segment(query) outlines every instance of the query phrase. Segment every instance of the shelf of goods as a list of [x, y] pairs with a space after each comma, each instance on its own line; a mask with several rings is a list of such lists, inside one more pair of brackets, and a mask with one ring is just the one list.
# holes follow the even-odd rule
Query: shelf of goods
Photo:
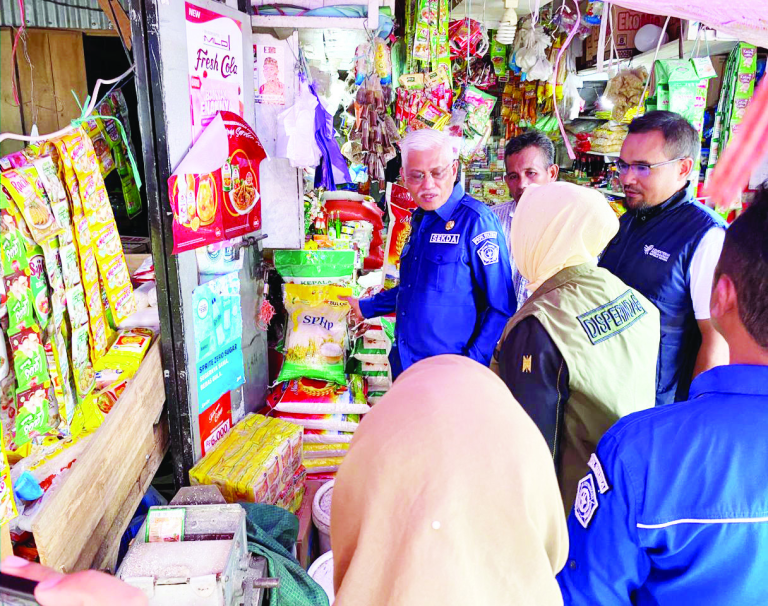
[[[631, 58], [631, 68], [637, 68], [643, 66], [650, 72], [654, 63], [654, 56], [658, 60], [678, 59], [680, 55], [679, 41], [675, 40], [661, 46], [657, 57], [654, 49]], [[716, 40], [708, 43], [700, 41], [698, 45], [698, 55], [702, 56], [706, 54], [710, 56], [728, 54], [736, 45], [738, 41]], [[598, 71], [597, 67], [589, 68], [578, 72], [579, 77], [586, 80], [606, 80], [609, 76], [609, 71], [615, 71], [615, 66], [611, 66], [608, 61], [604, 61], [604, 71]], [[683, 57], [691, 57], [697, 42], [689, 39], [683, 43]], [[622, 59], [619, 63], [627, 63], [629, 59]]]
[[100, 427], [90, 436], [83, 452], [73, 465], [69, 476], [44, 505], [31, 526], [42, 564], [66, 572], [88, 569], [114, 570], [122, 537], [159, 466], [168, 448], [168, 425], [163, 412], [165, 394], [159, 341], [155, 341], [139, 369]]

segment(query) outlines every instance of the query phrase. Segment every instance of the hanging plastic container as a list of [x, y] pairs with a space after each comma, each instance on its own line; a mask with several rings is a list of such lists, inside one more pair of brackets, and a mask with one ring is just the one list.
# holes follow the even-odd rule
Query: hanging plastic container
[[317, 559], [308, 570], [309, 576], [319, 584], [328, 596], [330, 604], [332, 606], [335, 600], [334, 585], [333, 553], [329, 551]]
[[322, 485], [315, 495], [312, 508], [313, 514], [313, 520], [319, 534], [319, 543], [321, 556], [331, 550], [330, 532], [331, 518], [331, 504], [334, 481], [332, 480]]

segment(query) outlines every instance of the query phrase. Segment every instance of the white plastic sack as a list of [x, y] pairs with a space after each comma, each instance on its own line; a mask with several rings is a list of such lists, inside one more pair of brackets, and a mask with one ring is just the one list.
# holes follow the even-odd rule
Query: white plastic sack
[[278, 129], [276, 145], [276, 156], [288, 158], [293, 168], [314, 168], [320, 163], [322, 155], [315, 139], [315, 109], [318, 102], [307, 86], [301, 86], [295, 104], [278, 115]]

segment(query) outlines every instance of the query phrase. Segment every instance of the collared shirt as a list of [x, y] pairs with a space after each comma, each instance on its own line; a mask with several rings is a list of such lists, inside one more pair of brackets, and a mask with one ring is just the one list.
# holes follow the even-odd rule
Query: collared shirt
[[732, 606], [768, 604], [768, 583], [764, 574], [768, 566], [768, 453], [768, 366], [733, 365], [717, 367], [697, 377], [691, 385], [690, 400], [633, 414], [619, 421], [602, 439], [590, 465], [592, 471], [579, 484], [579, 496], [569, 519], [570, 559], [558, 577], [566, 604], [611, 606], [631, 604], [661, 606], [683, 605]]
[[510, 259], [512, 270], [512, 276], [513, 286], [516, 298], [517, 309], [521, 308], [530, 296], [530, 292], [526, 289], [528, 282], [522, 275], [518, 269], [512, 253], [511, 232], [512, 222], [517, 205], [517, 201], [513, 200], [507, 203], [500, 204], [490, 207], [495, 216], [498, 218], [505, 236], [505, 240], [510, 254]]
[[516, 310], [512, 286], [509, 254], [498, 220], [485, 205], [466, 195], [461, 185], [457, 185], [446, 203], [435, 211], [416, 210], [413, 215], [411, 236], [401, 255], [400, 282], [396, 287], [359, 303], [364, 317], [373, 317], [396, 311], [396, 333], [392, 359], [393, 375], [426, 357], [444, 354], [465, 355], [488, 366], [497, 342], [507, 321]]

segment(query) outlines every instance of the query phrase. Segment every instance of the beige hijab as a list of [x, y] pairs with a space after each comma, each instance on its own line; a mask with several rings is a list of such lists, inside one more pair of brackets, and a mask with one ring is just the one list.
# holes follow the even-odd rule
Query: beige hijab
[[451, 606], [482, 605], [551, 606], [563, 604], [555, 576], [565, 564], [569, 547], [565, 516], [550, 454], [540, 432], [500, 380], [490, 370], [465, 357], [444, 355], [421, 361], [405, 372], [362, 422], [336, 480], [333, 495], [331, 533], [335, 570], [336, 606]]
[[564, 182], [557, 182], [537, 187], [528, 187], [520, 200], [511, 225], [511, 237], [514, 260], [521, 274], [529, 281], [528, 290], [533, 292], [547, 280], [565, 268], [578, 265], [595, 259], [620, 229], [618, 219], [603, 195], [592, 189]]

